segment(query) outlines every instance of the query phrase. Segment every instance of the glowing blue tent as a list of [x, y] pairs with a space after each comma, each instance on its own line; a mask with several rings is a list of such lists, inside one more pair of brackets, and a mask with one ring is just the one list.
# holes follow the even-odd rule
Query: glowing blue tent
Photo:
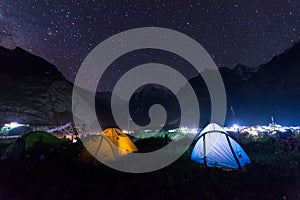
[[196, 162], [212, 167], [229, 168], [243, 168], [246, 164], [251, 162], [249, 157], [238, 143], [228, 135], [229, 134], [220, 127], [220, 126], [215, 123], [211, 123], [205, 128], [201, 132], [198, 140], [193, 150], [191, 155], [191, 159]]

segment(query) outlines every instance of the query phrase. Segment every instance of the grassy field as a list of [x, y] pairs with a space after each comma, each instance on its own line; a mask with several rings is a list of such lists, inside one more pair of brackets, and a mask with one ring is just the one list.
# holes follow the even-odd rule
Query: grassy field
[[[156, 172], [141, 174], [129, 174], [113, 170], [101, 164], [93, 165], [89, 164], [83, 165], [78, 162], [78, 154], [82, 149], [80, 143], [75, 145], [67, 141], [63, 141], [49, 152], [49, 158], [44, 161], [25, 158], [16, 162], [0, 161], [0, 199], [99, 199], [196, 199], [300, 199], [300, 142], [298, 138], [283, 140], [268, 136], [255, 138], [246, 136], [244, 137], [236, 137], [252, 160], [252, 164], [241, 171], [227, 171], [215, 168], [206, 168], [190, 160], [190, 149], [181, 158], [169, 166]], [[165, 142], [158, 139], [146, 141], [142, 139], [135, 141], [142, 151], [148, 151], [151, 146], [159, 146]]]

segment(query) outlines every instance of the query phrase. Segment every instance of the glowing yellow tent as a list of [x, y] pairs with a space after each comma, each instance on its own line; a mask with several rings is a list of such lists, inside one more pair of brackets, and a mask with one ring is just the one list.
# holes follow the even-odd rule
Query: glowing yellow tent
[[[127, 154], [130, 153], [138, 151], [137, 147], [134, 144], [128, 136], [119, 129], [115, 128], [108, 128], [98, 135], [90, 138], [87, 138], [83, 139], [83, 141], [87, 150], [88, 150], [91, 155], [99, 160], [112, 160], [116, 159], [116, 158]], [[87, 158], [82, 158], [85, 159], [90, 160]]]

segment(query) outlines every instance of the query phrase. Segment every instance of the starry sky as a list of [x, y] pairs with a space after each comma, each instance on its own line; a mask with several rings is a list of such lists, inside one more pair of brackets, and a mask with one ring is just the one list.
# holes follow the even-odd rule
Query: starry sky
[[[281, 53], [296, 42], [300, 41], [300, 0], [242, 0], [238, 1], [210, 0], [202, 1], [178, 0], [103, 0], [70, 0], [66, 1], [58, 0], [0, 0], [0, 35], [3, 44], [7, 40], [13, 40], [14, 44], [42, 57], [57, 66], [70, 81], [74, 80], [77, 71], [82, 61], [93, 48], [107, 38], [115, 34], [132, 28], [154, 26], [169, 28], [185, 33], [200, 43], [211, 55], [219, 68], [226, 66], [232, 68], [239, 63], [254, 67], [264, 63], [271, 59], [274, 55]], [[130, 62], [138, 61], [140, 63], [152, 60], [155, 56], [152, 51], [148, 57], [147, 52], [135, 52], [131, 57]], [[115, 62], [115, 75], [122, 72], [122, 62]], [[168, 56], [174, 60], [170, 63], [176, 63], [177, 56]], [[193, 77], [192, 71], [187, 71], [185, 75]]]

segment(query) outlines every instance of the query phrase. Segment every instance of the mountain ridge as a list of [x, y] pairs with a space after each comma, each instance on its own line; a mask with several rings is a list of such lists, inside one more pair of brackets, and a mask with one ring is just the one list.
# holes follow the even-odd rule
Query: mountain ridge
[[[300, 109], [298, 101], [300, 97], [300, 81], [297, 80], [300, 75], [300, 42], [278, 55], [274, 56], [271, 60], [255, 69], [257, 71], [251, 74], [249, 78], [245, 79], [237, 73], [237, 68], [219, 68], [219, 71], [223, 79], [227, 96], [227, 111], [226, 124], [232, 124], [236, 122], [239, 122], [243, 124], [268, 124], [272, 115], [281, 123], [289, 125], [296, 125], [300, 123], [296, 118], [300, 118], [300, 114], [296, 111]], [[205, 88], [200, 84], [196, 84], [197, 81], [202, 80], [200, 75], [188, 81], [194, 88], [199, 97]], [[229, 108], [233, 107], [235, 112], [235, 116], [233, 116]], [[247, 69], [247, 67], [242, 66], [242, 68]], [[217, 72], [209, 72], [213, 74]], [[248, 73], [246, 69], [244, 72]]]
[[[236, 121], [246, 124], [268, 123], [272, 115], [281, 122], [299, 123], [295, 120], [300, 117], [297, 112], [300, 108], [298, 101], [300, 97], [300, 82], [297, 80], [300, 75], [300, 43], [298, 43], [281, 54], [274, 57], [268, 62], [256, 68], [251, 68], [243, 64], [239, 64], [232, 69], [228, 68], [218, 68], [223, 79], [227, 96], [227, 112], [226, 123], [230, 124]], [[18, 121], [31, 124], [57, 124], [72, 121], [73, 117], [72, 114], [71, 103], [73, 83], [69, 82], [57, 68], [44, 59], [30, 53], [18, 47], [12, 50], [0, 46], [0, 59], [3, 66], [0, 71], [0, 90], [2, 94], [0, 98], [0, 124], [12, 121]], [[135, 92], [130, 100], [131, 118], [138, 121], [139, 124], [147, 124], [149, 120], [147, 116], [148, 109], [151, 105], [163, 102], [164, 105], [168, 106], [169, 122], [175, 123], [170, 125], [171, 129], [179, 123], [177, 106], [179, 102], [174, 101], [174, 95], [169, 90], [158, 87], [154, 90], [150, 86]], [[200, 122], [201, 126], [209, 122], [211, 114], [210, 111], [210, 99], [207, 87], [200, 75], [189, 80], [197, 95], [201, 111]], [[112, 92], [100, 93], [96, 93], [96, 108], [98, 116], [103, 127], [112, 127], [116, 126], [110, 109], [111, 105], [110, 100]], [[236, 115], [233, 117], [230, 111], [232, 106]], [[184, 89], [175, 94], [178, 95], [184, 95]], [[121, 108], [124, 104], [121, 99], [118, 106]], [[208, 70], [203, 73], [216, 73]]]
[[0, 90], [2, 95], [0, 97], [0, 124], [15, 121], [28, 124], [40, 125], [61, 124], [70, 121], [72, 115], [71, 112], [71, 98], [72, 84], [64, 78], [63, 74], [53, 65], [49, 63], [45, 60], [26, 51], [18, 47], [12, 50], [0, 47], [0, 58], [2, 66], [0, 70]]

